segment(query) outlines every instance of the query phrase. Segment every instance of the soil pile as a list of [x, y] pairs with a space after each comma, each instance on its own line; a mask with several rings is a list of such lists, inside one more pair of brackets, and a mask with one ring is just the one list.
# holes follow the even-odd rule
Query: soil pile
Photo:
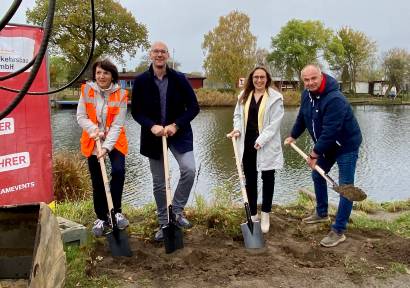
[[92, 255], [88, 270], [89, 276], [105, 274], [121, 279], [123, 287], [316, 287], [410, 287], [410, 276], [405, 266], [410, 267], [410, 239], [403, 238], [381, 230], [364, 231], [350, 229], [346, 234], [348, 240], [334, 248], [322, 248], [318, 242], [328, 233], [330, 223], [308, 225], [301, 222], [301, 217], [291, 215], [284, 209], [275, 209], [271, 215], [271, 229], [265, 236], [265, 248], [256, 250], [245, 250], [241, 237], [234, 239], [204, 226], [195, 226], [184, 234], [185, 248], [171, 254], [165, 254], [163, 245], [153, 241], [141, 240], [131, 234], [130, 243], [134, 257], [113, 259], [110, 255], [105, 241], [100, 241]]

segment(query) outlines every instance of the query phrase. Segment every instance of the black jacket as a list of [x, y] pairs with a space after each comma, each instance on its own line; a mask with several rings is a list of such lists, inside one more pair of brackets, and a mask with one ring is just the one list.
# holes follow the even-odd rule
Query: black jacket
[[315, 144], [313, 150], [320, 155], [336, 155], [357, 150], [362, 142], [362, 137], [359, 125], [353, 113], [351, 106], [339, 89], [338, 81], [328, 75], [323, 73], [325, 83], [325, 87], [323, 92], [317, 95], [312, 95], [308, 90], [304, 90], [301, 97], [301, 106], [294, 126], [290, 135], [296, 139], [307, 129]]
[[[159, 90], [154, 80], [154, 74], [152, 66], [149, 69], [135, 78], [132, 91], [131, 113], [133, 117], [141, 126], [140, 153], [145, 156], [156, 159], [160, 159], [162, 152], [162, 143], [161, 138], [154, 135], [150, 130], [153, 125], [161, 125], [161, 118], [160, 97]], [[192, 129], [190, 123], [196, 116], [199, 112], [199, 106], [194, 92], [184, 74], [176, 71], [167, 67], [168, 86], [166, 97], [166, 125], [175, 123], [179, 128], [174, 136], [168, 138], [168, 144], [172, 144], [176, 148], [178, 152], [183, 153], [193, 150], [193, 138]]]

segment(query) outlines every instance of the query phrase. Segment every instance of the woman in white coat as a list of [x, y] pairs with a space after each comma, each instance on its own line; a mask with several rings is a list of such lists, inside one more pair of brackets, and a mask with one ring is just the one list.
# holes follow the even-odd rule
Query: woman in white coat
[[280, 127], [284, 113], [283, 102], [283, 96], [277, 91], [271, 87], [272, 80], [268, 71], [263, 67], [255, 67], [247, 78], [245, 85], [245, 89], [239, 94], [234, 113], [234, 129], [226, 136], [230, 137], [238, 137], [238, 150], [243, 166], [246, 182], [246, 189], [251, 213], [253, 221], [258, 221], [257, 206], [258, 191], [257, 187], [258, 177], [258, 172], [261, 172], [262, 180], [262, 198], [261, 227], [263, 233], [268, 233], [270, 224], [269, 221], [269, 214], [271, 211], [275, 179], [275, 170], [283, 167], [283, 156], [281, 144]]

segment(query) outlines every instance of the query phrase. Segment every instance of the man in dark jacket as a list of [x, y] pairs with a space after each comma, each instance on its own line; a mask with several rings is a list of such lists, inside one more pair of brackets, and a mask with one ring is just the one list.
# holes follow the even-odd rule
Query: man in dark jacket
[[150, 167], [153, 179], [153, 189], [157, 207], [157, 211], [160, 228], [155, 235], [155, 240], [160, 241], [164, 239], [162, 228], [168, 222], [165, 189], [164, 169], [161, 137], [164, 135], [168, 136], [168, 146], [178, 163], [180, 171], [180, 178], [173, 199], [173, 211], [176, 215], [177, 224], [181, 227], [188, 228], [192, 226], [183, 214], [183, 210], [188, 200], [195, 176], [195, 162], [193, 152], [193, 135], [190, 123], [200, 111], [195, 94], [184, 74], [169, 68], [166, 63], [169, 57], [167, 46], [161, 42], [156, 42], [151, 46], [150, 57], [152, 63], [147, 71], [137, 76], [134, 81], [132, 95], [132, 105], [131, 109], [133, 118], [141, 125], [140, 153], [149, 158]]
[[[293, 142], [307, 129], [314, 142], [313, 148], [307, 161], [312, 170], [317, 163], [327, 174], [334, 164], [338, 163], [339, 173], [339, 184], [353, 184], [359, 148], [362, 141], [362, 137], [360, 129], [351, 107], [344, 95], [340, 92], [338, 82], [333, 78], [321, 72], [320, 67], [313, 65], [308, 65], [302, 70], [301, 75], [305, 88], [301, 97], [301, 106], [290, 136], [286, 138], [284, 144], [287, 145]], [[353, 203], [340, 195], [340, 199], [335, 221], [332, 225], [330, 233], [320, 241], [322, 246], [331, 247], [338, 245], [346, 239], [344, 234], [351, 212]], [[309, 224], [329, 221], [328, 212], [328, 198], [326, 181], [319, 173], [313, 170], [312, 175], [316, 197], [316, 210], [314, 214], [302, 220]]]

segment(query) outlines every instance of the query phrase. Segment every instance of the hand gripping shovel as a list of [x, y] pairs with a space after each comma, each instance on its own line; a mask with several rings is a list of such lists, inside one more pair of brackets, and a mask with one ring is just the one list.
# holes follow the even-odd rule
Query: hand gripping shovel
[[162, 136], [163, 155], [164, 167], [165, 180], [166, 190], [166, 197], [168, 217], [168, 223], [162, 229], [164, 234], [164, 238], [165, 250], [167, 254], [171, 253], [178, 249], [182, 249], [184, 247], [183, 240], [183, 232], [176, 224], [175, 214], [173, 213], [172, 208], [171, 188], [170, 181], [169, 169], [168, 154], [168, 149], [166, 136]]
[[[360, 201], [364, 200], [368, 197], [367, 196], [363, 190], [350, 184], [348, 185], [337, 185], [337, 183], [328, 175], [325, 172], [320, 166], [316, 165], [315, 165], [314, 169], [331, 185], [333, 190], [338, 193], [342, 196], [351, 201]], [[290, 143], [290, 146], [297, 152], [306, 160], [308, 159], [308, 156], [298, 147], [294, 143]]]
[[263, 235], [261, 230], [261, 226], [259, 221], [253, 222], [251, 218], [251, 214], [246, 191], [245, 184], [245, 179], [244, 175], [242, 171], [241, 165], [238, 154], [236, 141], [236, 137], [232, 137], [233, 146], [234, 150], [236, 164], [240, 181], [242, 195], [246, 214], [247, 222], [240, 224], [244, 240], [245, 247], [249, 249], [256, 248], [264, 248], [264, 240]]
[[[106, 235], [107, 237], [112, 256], [125, 256], [130, 257], [132, 256], [132, 252], [129, 246], [128, 236], [125, 230], [121, 230], [118, 228], [114, 210], [113, 205], [110, 189], [109, 181], [107, 175], [104, 157], [100, 157], [99, 160], [100, 165], [104, 184], [109, 213], [109, 218], [112, 231]], [[96, 138], [97, 151], [101, 151], [101, 143], [99, 138]]]

